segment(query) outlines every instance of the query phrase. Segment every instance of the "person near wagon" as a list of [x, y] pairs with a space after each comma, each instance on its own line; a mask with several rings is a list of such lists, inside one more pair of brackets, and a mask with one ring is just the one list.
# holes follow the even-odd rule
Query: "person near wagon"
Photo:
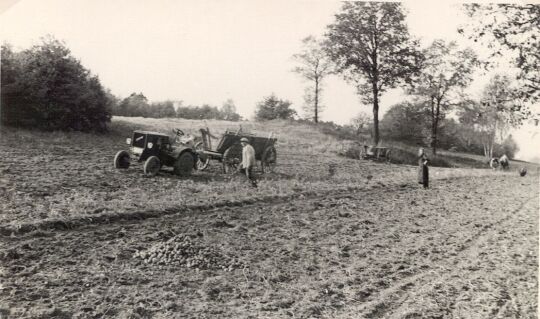
[[423, 185], [425, 189], [429, 188], [429, 180], [428, 163], [428, 159], [426, 154], [424, 148], [420, 148], [418, 154], [418, 162], [419, 166], [418, 171], [418, 182]]
[[499, 160], [497, 158], [493, 157], [493, 159], [492, 157], [489, 164], [492, 169], [492, 170], [496, 170], [499, 165]]
[[507, 170], [509, 167], [509, 160], [506, 154], [504, 154], [500, 157], [499, 162], [500, 164], [502, 169], [505, 170]]
[[255, 152], [254, 148], [250, 145], [249, 141], [246, 137], [242, 137], [240, 141], [242, 146], [242, 161], [240, 165], [240, 171], [246, 174], [246, 176], [251, 183], [253, 187], [257, 187], [256, 181], [253, 175], [253, 168], [256, 162], [255, 156]]

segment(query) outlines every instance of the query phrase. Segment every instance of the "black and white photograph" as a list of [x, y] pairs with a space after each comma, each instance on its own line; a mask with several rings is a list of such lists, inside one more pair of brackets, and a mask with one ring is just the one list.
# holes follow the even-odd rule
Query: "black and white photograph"
[[507, 319], [538, 318], [540, 191], [540, 2], [530, 1], [345, 1], [321, 0], [0, 0], [0, 319], [94, 318], [279, 319]]

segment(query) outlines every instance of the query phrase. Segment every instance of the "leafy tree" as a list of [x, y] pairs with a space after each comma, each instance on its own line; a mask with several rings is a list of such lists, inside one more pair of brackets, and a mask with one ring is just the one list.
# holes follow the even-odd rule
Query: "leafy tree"
[[150, 107], [148, 100], [142, 93], [133, 93], [128, 97], [124, 98], [119, 105], [119, 115], [138, 117], [136, 116], [146, 117], [149, 115]]
[[201, 118], [206, 119], [219, 119], [219, 120], [223, 119], [223, 115], [222, 114], [217, 107], [208, 105], [209, 104], [203, 104], [201, 107]]
[[514, 158], [518, 151], [519, 151], [519, 147], [516, 142], [513, 138], [511, 134], [510, 134], [503, 140], [501, 144], [497, 145], [496, 146], [496, 150], [497, 154], [505, 154], [510, 158]]
[[205, 104], [201, 106], [182, 106], [178, 107], [176, 113], [177, 113], [177, 117], [181, 118], [190, 119], [216, 119], [221, 120], [225, 119], [225, 114], [221, 110], [214, 106], [212, 106]]
[[106, 95], [109, 102], [108, 105], [109, 109], [109, 113], [112, 115], [120, 115], [118, 114], [119, 110], [119, 105], [121, 101], [118, 97], [113, 94], [109, 89], [106, 89]]
[[238, 121], [242, 118], [241, 117], [240, 115], [236, 113], [236, 107], [233, 100], [231, 99], [227, 99], [229, 100], [225, 101], [221, 108], [220, 112], [222, 113], [222, 118], [226, 120], [233, 121]]
[[430, 115], [429, 121], [431, 124], [431, 146], [434, 154], [436, 154], [438, 144], [438, 131], [441, 122], [454, 103], [461, 98], [459, 93], [471, 83], [472, 79], [472, 74], [477, 64], [477, 58], [475, 53], [471, 49], [459, 50], [455, 42], [446, 43], [441, 40], [436, 40], [427, 48], [423, 52], [424, 59], [421, 71], [414, 79], [410, 92], [425, 101]]
[[303, 46], [302, 51], [299, 53], [292, 56], [300, 65], [294, 68], [293, 71], [311, 83], [307, 88], [304, 96], [305, 108], [307, 114], [312, 117], [314, 122], [318, 123], [320, 117], [320, 113], [323, 109], [323, 105], [321, 103], [321, 98], [324, 78], [328, 75], [332, 73], [331, 64], [327, 56], [322, 47], [322, 43], [312, 36], [309, 36], [302, 40]]
[[350, 125], [353, 127], [357, 135], [359, 135], [365, 131], [363, 130], [369, 129], [372, 125], [372, 120], [368, 113], [361, 112], [350, 121]]
[[373, 119], [374, 143], [379, 144], [379, 105], [381, 94], [390, 88], [394, 88], [402, 82], [408, 82], [411, 75], [417, 71], [421, 60], [421, 55], [416, 49], [418, 42], [411, 40], [405, 21], [405, 16], [401, 3], [383, 2], [345, 2], [340, 13], [335, 16], [335, 22], [328, 26], [326, 48], [331, 60], [338, 66], [338, 71], [344, 75], [345, 79], [355, 84], [364, 102], [373, 105]]
[[2, 123], [10, 125], [31, 125], [31, 122], [35, 122], [35, 118], [34, 110], [28, 96], [24, 95], [24, 83], [22, 83], [21, 75], [23, 74], [24, 62], [22, 53], [15, 53], [9, 44], [4, 44], [1, 48], [1, 68], [0, 73], [1, 77], [0, 81], [1, 85], [1, 95], [0, 112]]
[[526, 100], [537, 101], [540, 97], [540, 50], [540, 4], [520, 4], [514, 3], [512, 4], [464, 4], [464, 8], [470, 19], [469, 23], [458, 30], [461, 34], [467, 34], [469, 38], [485, 43], [492, 51], [492, 57], [506, 56], [513, 53], [512, 57], [517, 67], [521, 70], [520, 78], [525, 83], [520, 89], [521, 96]]
[[51, 37], [42, 38], [41, 43], [21, 52], [14, 52], [9, 45], [2, 45], [1, 80], [1, 109], [2, 123], [9, 125], [16, 125], [51, 130], [70, 130], [89, 131], [94, 130], [101, 131], [106, 129], [106, 123], [110, 121], [111, 100], [96, 76], [91, 75], [90, 71], [84, 68], [78, 60], [72, 56], [70, 50], [61, 42]]
[[159, 102], [150, 104], [148, 112], [146, 112], [148, 117], [161, 118], [165, 118], [176, 117], [176, 110], [175, 110], [173, 101], [166, 101], [162, 102]]
[[481, 101], [477, 102], [470, 102], [462, 107], [459, 116], [461, 122], [473, 127], [476, 136], [482, 143], [484, 150], [484, 154], [489, 160], [493, 155], [493, 151], [497, 143], [502, 143], [506, 137], [510, 128], [520, 125], [523, 120], [527, 115], [523, 115], [514, 110], [520, 108], [519, 103], [517, 90], [512, 88], [510, 78], [505, 75], [495, 75], [485, 87]]
[[418, 103], [402, 102], [391, 107], [385, 114], [381, 122], [381, 126], [384, 128], [384, 135], [389, 139], [417, 144], [419, 143], [424, 144], [426, 138], [429, 134], [426, 124], [429, 116], [423, 103]]
[[164, 101], [164, 106], [160, 113], [161, 117], [168, 117], [166, 118], [172, 117], [176, 117], [176, 111], [174, 107], [174, 103], [171, 101], [166, 101], [165, 103]]
[[474, 139], [482, 144], [483, 148], [483, 153], [487, 160], [492, 157], [496, 134], [495, 130], [496, 126], [496, 114], [491, 110], [481, 103], [474, 101], [469, 101], [467, 106], [464, 106], [460, 111], [460, 122], [469, 126], [474, 134]]
[[269, 96], [265, 97], [262, 101], [257, 104], [255, 115], [255, 119], [259, 121], [279, 119], [292, 119], [297, 112], [291, 108], [291, 102], [286, 100], [278, 99], [273, 93]]

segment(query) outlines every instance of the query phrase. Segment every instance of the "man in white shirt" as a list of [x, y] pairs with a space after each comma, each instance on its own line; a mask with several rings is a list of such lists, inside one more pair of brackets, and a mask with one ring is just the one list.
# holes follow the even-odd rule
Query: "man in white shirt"
[[499, 162], [500, 164], [502, 169], [505, 170], [507, 170], [509, 167], [509, 160], [505, 153], [500, 157]]
[[249, 140], [245, 137], [240, 140], [242, 147], [242, 162], [240, 165], [240, 171], [245, 173], [247, 177], [251, 182], [252, 186], [257, 187], [257, 185], [252, 173], [252, 170], [255, 165], [256, 161], [255, 156], [255, 151], [253, 147], [249, 144]]

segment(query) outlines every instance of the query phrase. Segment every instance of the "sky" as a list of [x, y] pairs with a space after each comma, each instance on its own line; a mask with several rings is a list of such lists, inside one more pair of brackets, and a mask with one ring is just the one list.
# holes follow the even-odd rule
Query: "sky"
[[[83, 65], [99, 76], [103, 85], [122, 98], [134, 92], [141, 92], [151, 101], [182, 100], [184, 105], [196, 105], [207, 104], [220, 106], [228, 99], [234, 100], [238, 113], [247, 118], [252, 118], [257, 102], [274, 92], [279, 98], [290, 100], [296, 110], [302, 113], [304, 88], [307, 84], [301, 77], [291, 71], [296, 66], [292, 55], [300, 51], [302, 39], [309, 35], [322, 36], [341, 6], [341, 2], [326, 0], [152, 0], [44, 0], [0, 0], [0, 39], [13, 45], [15, 49], [23, 49], [39, 42], [39, 38], [47, 34], [63, 40]], [[456, 33], [457, 26], [466, 20], [458, 4], [445, 1], [420, 1], [404, 1], [410, 33], [426, 45], [435, 39], [456, 40], [463, 46], [475, 44]], [[325, 81], [322, 99], [326, 108], [321, 115], [322, 120], [345, 124], [360, 112], [371, 114], [371, 105], [362, 105], [353, 87], [338, 76], [329, 76]], [[381, 114], [404, 99], [403, 91], [396, 89], [384, 93], [381, 100]], [[480, 73], [471, 87], [472, 93], [479, 92], [487, 77]]]

